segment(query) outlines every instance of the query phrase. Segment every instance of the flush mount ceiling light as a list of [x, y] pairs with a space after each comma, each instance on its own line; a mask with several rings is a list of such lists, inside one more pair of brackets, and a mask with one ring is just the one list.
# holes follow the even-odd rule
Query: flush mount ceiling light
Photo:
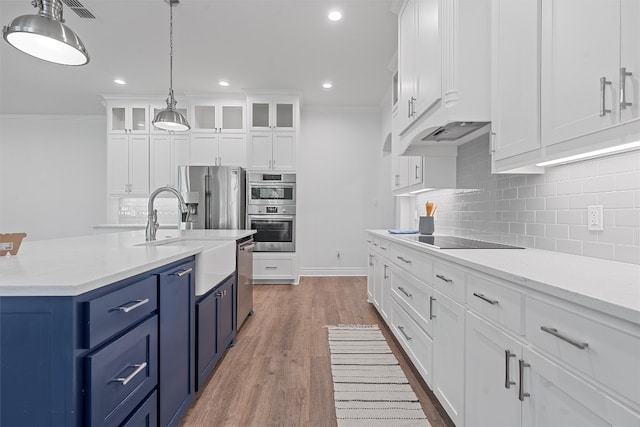
[[340, 11], [336, 10], [331, 10], [328, 15], [328, 19], [335, 22], [341, 20], [342, 18], [342, 14]]
[[172, 87], [173, 46], [173, 8], [174, 4], [178, 4], [180, 0], [165, 0], [169, 3], [170, 13], [170, 82], [169, 95], [166, 101], [167, 103], [167, 108], [158, 112], [152, 122], [155, 127], [163, 130], [174, 131], [186, 131], [190, 129], [190, 126], [185, 117], [175, 109], [177, 103], [174, 97], [174, 93]]
[[114, 83], [118, 84], [119, 85], [126, 85], [126, 81], [125, 81], [122, 79], [114, 79]]
[[326, 82], [322, 84], [322, 87], [325, 89], [331, 89], [333, 86], [334, 85], [330, 82]]
[[34, 0], [30, 3], [40, 11], [35, 15], [23, 15], [16, 18], [8, 25], [3, 28], [3, 37], [11, 45], [29, 55], [51, 62], [66, 65], [78, 66], [87, 64], [89, 60], [89, 53], [80, 39], [71, 29], [64, 24], [62, 4], [60, 0]]
[[218, 85], [224, 87], [228, 87], [230, 85], [228, 81], [222, 80], [218, 82]]

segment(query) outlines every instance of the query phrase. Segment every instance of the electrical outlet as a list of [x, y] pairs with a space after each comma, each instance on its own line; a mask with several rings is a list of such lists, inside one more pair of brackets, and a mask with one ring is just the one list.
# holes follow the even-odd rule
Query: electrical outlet
[[595, 231], [603, 231], [603, 205], [592, 205], [587, 207], [587, 218], [588, 230]]

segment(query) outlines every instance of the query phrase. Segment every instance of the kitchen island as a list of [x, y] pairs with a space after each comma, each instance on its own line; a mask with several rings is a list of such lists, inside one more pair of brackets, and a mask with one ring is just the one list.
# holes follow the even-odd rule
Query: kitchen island
[[[196, 337], [195, 317], [197, 256], [211, 246], [211, 241], [236, 241], [255, 233], [250, 230], [161, 230], [156, 242], [145, 242], [145, 232], [137, 231], [23, 243], [17, 256], [0, 257], [0, 424], [4, 426], [45, 425], [57, 426], [104, 425], [177, 425], [193, 400], [195, 391]], [[235, 284], [235, 273], [220, 285], [231, 290]], [[185, 245], [175, 244], [181, 240], [188, 240]]]
[[392, 235], [386, 230], [369, 230], [367, 239], [369, 256], [368, 297], [456, 426], [489, 425], [601, 425], [640, 425], [640, 320], [640, 266], [636, 265], [533, 249], [440, 249], [401, 235]]

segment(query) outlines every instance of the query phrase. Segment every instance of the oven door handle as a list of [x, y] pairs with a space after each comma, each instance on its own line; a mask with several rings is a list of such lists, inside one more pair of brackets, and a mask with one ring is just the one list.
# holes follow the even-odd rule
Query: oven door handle
[[250, 214], [249, 217], [250, 220], [277, 220], [275, 221], [282, 220], [293, 220], [296, 218], [293, 216], [285, 216], [277, 214], [269, 215], [256, 215]]

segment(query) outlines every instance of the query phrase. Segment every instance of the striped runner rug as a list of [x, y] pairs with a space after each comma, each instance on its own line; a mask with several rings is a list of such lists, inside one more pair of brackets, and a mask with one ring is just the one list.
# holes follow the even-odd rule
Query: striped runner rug
[[415, 394], [377, 325], [349, 325], [347, 326], [329, 326], [328, 331], [334, 389], [334, 394], [337, 422], [338, 427], [431, 427]]

